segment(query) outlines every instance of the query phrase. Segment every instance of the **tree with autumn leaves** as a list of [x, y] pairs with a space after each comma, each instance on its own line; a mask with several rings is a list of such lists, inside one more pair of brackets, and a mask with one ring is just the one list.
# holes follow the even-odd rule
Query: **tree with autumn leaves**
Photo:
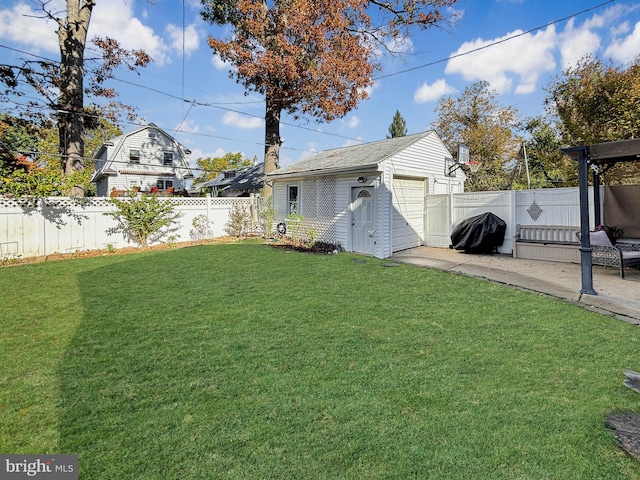
[[468, 179], [464, 188], [473, 191], [489, 191], [511, 189], [514, 179], [513, 160], [517, 157], [520, 146], [520, 141], [515, 133], [519, 125], [519, 118], [514, 108], [500, 105], [497, 99], [497, 92], [490, 88], [489, 82], [481, 81], [468, 86], [459, 97], [446, 96], [441, 98], [436, 109], [438, 119], [433, 123], [433, 127], [449, 150], [455, 154], [460, 143], [470, 148], [470, 160], [482, 163], [478, 173], [467, 172]]
[[283, 112], [299, 117], [312, 117], [319, 121], [330, 121], [344, 116], [367, 96], [366, 89], [372, 86], [374, 72], [380, 68], [376, 55], [376, 48], [387, 48], [389, 41], [409, 34], [413, 28], [426, 29], [446, 20], [446, 7], [453, 5], [457, 0], [393, 0], [386, 2], [375, 0], [261, 0], [203, 0], [202, 18], [213, 24], [232, 26], [231, 34], [226, 40], [209, 36], [208, 42], [214, 53], [234, 67], [232, 74], [246, 89], [258, 92], [265, 96], [265, 174], [278, 168], [279, 151], [282, 141], [280, 135], [280, 120]]

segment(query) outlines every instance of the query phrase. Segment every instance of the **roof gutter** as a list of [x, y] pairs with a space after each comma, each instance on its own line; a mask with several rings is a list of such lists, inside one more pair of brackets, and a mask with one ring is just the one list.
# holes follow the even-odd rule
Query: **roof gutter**
[[378, 169], [379, 165], [376, 161], [376, 163], [360, 165], [347, 168], [342, 167], [324, 168], [320, 168], [316, 170], [310, 170], [290, 171], [279, 174], [277, 170], [267, 174], [265, 176], [270, 179], [281, 178], [285, 178], [305, 176], [321, 176], [343, 174], [348, 174], [357, 172], [372, 171], [381, 172], [383, 171]]

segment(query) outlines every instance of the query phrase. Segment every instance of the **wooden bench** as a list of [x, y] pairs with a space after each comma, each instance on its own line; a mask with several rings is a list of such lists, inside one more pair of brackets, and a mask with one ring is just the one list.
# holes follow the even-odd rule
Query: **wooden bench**
[[581, 228], [577, 226], [543, 225], [524, 225], [518, 224], [513, 239], [513, 258], [555, 261], [569, 263], [580, 263], [579, 240], [577, 234]]

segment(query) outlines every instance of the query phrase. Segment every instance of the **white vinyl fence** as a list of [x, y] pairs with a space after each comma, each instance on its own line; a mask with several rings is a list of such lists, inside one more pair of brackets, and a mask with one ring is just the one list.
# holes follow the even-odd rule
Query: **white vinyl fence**
[[[0, 198], [0, 260], [10, 258], [49, 255], [55, 253], [70, 253], [86, 250], [96, 250], [134, 246], [120, 233], [108, 235], [108, 231], [117, 225], [117, 220], [103, 213], [117, 210], [106, 198], [93, 198], [79, 199], [60, 197], [34, 199]], [[174, 206], [174, 211], [180, 215], [176, 223], [162, 240], [180, 242], [201, 239], [203, 229], [196, 230], [192, 223], [194, 218], [201, 215], [209, 219], [205, 226], [205, 237], [214, 238], [227, 235], [225, 228], [229, 219], [229, 213], [234, 205], [242, 205], [249, 211], [255, 212], [255, 198], [213, 198], [209, 197], [191, 198], [170, 197], [162, 200], [171, 202]]]
[[[56, 253], [72, 253], [76, 251], [126, 247], [132, 245], [120, 234], [108, 235], [108, 230], [116, 225], [116, 220], [103, 214], [116, 208], [105, 198], [75, 199], [56, 197], [35, 200], [11, 199], [0, 197], [0, 260], [8, 258], [41, 256]], [[502, 253], [512, 253], [512, 238], [517, 224], [575, 226], [580, 226], [579, 192], [577, 188], [568, 188], [489, 192], [480, 192], [428, 195], [425, 202], [425, 245], [448, 248], [452, 231], [455, 225], [466, 218], [488, 212], [493, 213], [508, 223], [504, 243], [498, 250]], [[257, 210], [256, 199], [250, 198], [173, 198], [166, 199], [174, 204], [176, 212], [181, 215], [175, 229], [170, 234], [176, 242], [195, 240], [192, 220], [202, 214], [209, 220], [207, 238], [226, 236], [225, 228], [229, 220], [229, 213], [234, 205], [239, 204], [250, 210], [254, 216]], [[593, 213], [593, 190], [590, 186], [590, 209]]]
[[[427, 196], [425, 209], [426, 225], [425, 245], [446, 248], [450, 245], [450, 236], [456, 224], [467, 218], [489, 212], [493, 213], [506, 222], [507, 226], [504, 242], [498, 251], [502, 253], [512, 253], [512, 239], [517, 225], [537, 225], [580, 226], [580, 204], [578, 187], [564, 188], [486, 192], [472, 192], [452, 194], [431, 195]], [[589, 187], [590, 212], [594, 212], [593, 187]], [[605, 198], [602, 189], [600, 199]], [[592, 230], [596, 225], [589, 225]]]

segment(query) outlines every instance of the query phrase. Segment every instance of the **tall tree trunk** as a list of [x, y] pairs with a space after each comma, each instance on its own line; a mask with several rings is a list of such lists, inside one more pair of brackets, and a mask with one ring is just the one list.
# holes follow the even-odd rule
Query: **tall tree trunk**
[[[265, 142], [264, 171], [265, 175], [274, 171], [279, 167], [279, 152], [282, 142], [280, 136], [280, 121], [282, 106], [280, 101], [272, 99], [268, 91], [266, 97], [265, 128]], [[271, 185], [265, 182], [263, 193], [267, 198], [272, 196], [272, 189]]]
[[[63, 177], [71, 176], [74, 172], [84, 169], [84, 124], [83, 111], [84, 105], [83, 98], [84, 56], [88, 29], [92, 11], [95, 5], [95, 0], [67, 0], [67, 15], [66, 20], [59, 19], [58, 39], [61, 56], [60, 69], [60, 94], [58, 118], [59, 144]], [[74, 186], [66, 193], [70, 196], [84, 196], [84, 189], [80, 186]]]

